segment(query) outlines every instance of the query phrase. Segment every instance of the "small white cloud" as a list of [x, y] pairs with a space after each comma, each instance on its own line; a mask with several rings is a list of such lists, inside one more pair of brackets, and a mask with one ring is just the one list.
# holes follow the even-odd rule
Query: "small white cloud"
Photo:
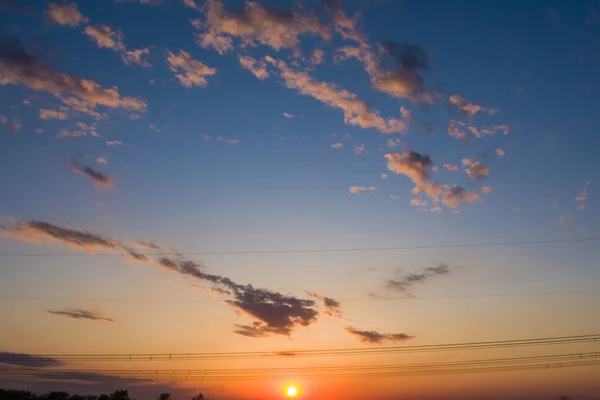
[[294, 118], [294, 115], [286, 112], [285, 111], [282, 115], [287, 118]]
[[352, 186], [348, 189], [351, 194], [355, 194], [361, 192], [371, 192], [376, 191], [376, 188], [373, 186], [367, 186], [369, 187], [361, 186]]
[[334, 149], [342, 149], [344, 147], [343, 143], [339, 142], [335, 142], [337, 143], [334, 143], [330, 146]]
[[381, 175], [381, 179], [386, 179], [390, 176], [388, 174], [382, 173]]

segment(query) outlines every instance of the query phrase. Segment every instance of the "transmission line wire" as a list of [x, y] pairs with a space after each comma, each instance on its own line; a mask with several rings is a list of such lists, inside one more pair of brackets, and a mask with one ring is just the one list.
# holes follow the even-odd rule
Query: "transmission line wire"
[[[571, 243], [600, 241], [600, 237], [592, 238], [568, 239], [522, 241], [455, 244], [425, 245], [399, 246], [389, 247], [340, 248], [318, 249], [294, 249], [272, 250], [242, 251], [199, 252], [176, 252], [176, 254], [185, 255], [239, 255], [262, 254], [280, 254], [303, 253], [318, 253], [351, 252], [388, 251], [412, 250], [431, 249], [456, 248], [509, 246], [543, 244]], [[66, 257], [89, 256], [121, 256], [124, 254], [118, 253], [96, 253], [92, 254], [88, 253], [0, 253], [0, 257]], [[163, 256], [172, 254], [167, 252], [141, 252], [137, 254], [148, 256]]]

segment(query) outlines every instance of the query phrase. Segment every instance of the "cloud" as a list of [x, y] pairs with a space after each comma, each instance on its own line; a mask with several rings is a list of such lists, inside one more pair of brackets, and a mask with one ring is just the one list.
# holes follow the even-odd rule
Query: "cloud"
[[315, 65], [321, 64], [324, 58], [324, 51], [321, 49], [315, 49], [312, 54], [311, 57], [311, 62]]
[[[146, 102], [130, 97], [121, 97], [117, 87], [103, 89], [96, 81], [59, 73], [34, 56], [18, 46], [5, 42], [0, 42], [0, 74], [4, 79], [4, 83], [26, 86], [33, 90], [48, 92], [58, 97], [66, 104], [74, 107], [78, 104], [77, 110], [81, 111], [87, 109], [90, 113], [98, 104], [110, 108], [120, 108], [130, 111], [145, 112], [147, 107]], [[63, 97], [67, 95], [71, 95], [77, 97]]]
[[90, 124], [86, 124], [82, 122], [77, 122], [76, 125], [80, 130], [73, 130], [61, 129], [56, 137], [61, 138], [73, 138], [85, 136], [89, 135], [95, 137], [101, 136], [97, 133], [95, 123]]
[[121, 55], [122, 59], [126, 65], [136, 64], [145, 68], [150, 68], [151, 64], [146, 60], [145, 61], [144, 57], [149, 55], [150, 51], [148, 47], [129, 51], [124, 51]]
[[19, 133], [21, 129], [22, 125], [15, 119], [13, 119], [8, 125], [9, 129], [13, 132], [15, 133]]
[[128, 145], [127, 144], [121, 141], [107, 141], [104, 143], [108, 146], [109, 146], [126, 145]]
[[398, 333], [394, 334], [388, 333], [382, 333], [372, 330], [358, 330], [354, 328], [350, 327], [346, 327], [345, 330], [348, 333], [356, 337], [360, 342], [370, 344], [381, 344], [386, 342], [390, 342], [394, 343], [408, 340], [414, 338], [414, 336], [411, 336], [404, 333]]
[[432, 159], [428, 154], [423, 155], [412, 150], [408, 150], [402, 153], [389, 153], [384, 156], [388, 161], [387, 169], [397, 174], [403, 174], [410, 178], [415, 184], [419, 184], [427, 182], [429, 180], [432, 164]]
[[0, 364], [4, 364], [17, 366], [30, 367], [40, 368], [53, 367], [61, 366], [63, 364], [59, 360], [49, 357], [32, 355], [28, 354], [20, 353], [4, 352], [0, 352]]
[[83, 16], [78, 9], [77, 4], [73, 2], [66, 2], [62, 3], [48, 3], [48, 9], [46, 13], [49, 19], [56, 23], [60, 25], [69, 26], [77, 26], [83, 23], [84, 24], [89, 22], [89, 19]]
[[358, 145], [358, 144], [353, 146], [353, 151], [355, 155], [359, 155], [365, 152], [365, 145], [363, 144]]
[[570, 220], [570, 216], [569, 214], [565, 214], [558, 217], [558, 219], [559, 223], [563, 225], [568, 223]]
[[505, 151], [499, 148], [498, 148], [494, 150], [496, 154], [500, 157], [503, 157], [505, 155]]
[[455, 185], [442, 195], [442, 202], [447, 206], [453, 209], [457, 209], [462, 202], [472, 203], [478, 200], [479, 196], [473, 192], [467, 192], [463, 187]]
[[392, 194], [390, 194], [389, 197], [390, 199], [394, 199], [395, 200], [399, 199], [399, 196]]
[[215, 49], [218, 53], [222, 55], [232, 50], [233, 50], [233, 40], [229, 37], [220, 35], [213, 32], [204, 32], [197, 35], [197, 43], [200, 47], [205, 48], [211, 48]]
[[423, 199], [413, 198], [410, 200], [410, 204], [417, 207], [426, 207], [427, 205], [427, 200]]
[[342, 149], [344, 147], [343, 143], [339, 142], [338, 142], [331, 144], [331, 147], [334, 149]]
[[[326, 26], [322, 25], [316, 15], [299, 11], [292, 11], [284, 9], [278, 9], [267, 7], [255, 2], [247, 2], [246, 7], [242, 10], [231, 12], [226, 10], [222, 1], [214, 0], [206, 3], [202, 10], [204, 14], [204, 22], [201, 26], [206, 30], [209, 36], [200, 36], [199, 44], [204, 47], [214, 47], [221, 52], [229, 51], [232, 46], [231, 38], [236, 37], [240, 39], [242, 46], [253, 46], [259, 43], [272, 48], [277, 51], [285, 48], [293, 50], [297, 55], [301, 36], [307, 35], [318, 36], [326, 40], [330, 39], [330, 34]], [[223, 38], [228, 38], [230, 42], [225, 42]], [[216, 47], [212, 45], [218, 43]]]
[[394, 148], [401, 145], [402, 143], [402, 141], [398, 138], [394, 138], [396, 139], [388, 139], [387, 144], [388, 147], [390, 148]]
[[[270, 75], [266, 68], [266, 63], [264, 60], [258, 61], [252, 57], [240, 55], [239, 54], [238, 59], [242, 67], [250, 71], [254, 76], [260, 80], [266, 79]], [[283, 114], [287, 117], [286, 113]]]
[[100, 322], [114, 322], [114, 320], [112, 319], [100, 316], [97, 312], [79, 309], [62, 309], [60, 310], [48, 310], [48, 313], [55, 315], [63, 316], [74, 319], [81, 320], [88, 320]]
[[417, 283], [422, 283], [431, 278], [436, 276], [449, 274], [453, 271], [445, 264], [441, 264], [437, 266], [423, 268], [421, 272], [415, 272], [403, 275], [400, 276], [394, 279], [389, 279], [387, 282], [387, 287], [398, 291], [405, 292], [413, 285]]
[[412, 121], [413, 119], [413, 115], [412, 111], [407, 108], [403, 106], [400, 109], [401, 114], [404, 119], [408, 121]]
[[218, 70], [205, 65], [200, 61], [193, 58], [186, 52], [181, 49], [177, 55], [169, 50], [167, 60], [172, 71], [183, 86], [189, 88], [193, 86], [206, 86], [207, 84], [206, 77], [214, 75]]
[[483, 165], [479, 162], [474, 162], [469, 164], [467, 168], [465, 168], [465, 171], [470, 178], [474, 180], [480, 180], [484, 179], [488, 176], [489, 172], [489, 168], [488, 167]]
[[7, 122], [7, 118], [3, 115], [0, 115], [0, 122], [1, 124], [5, 124]]
[[294, 115], [286, 112], [285, 111], [282, 115], [287, 118], [294, 118]]
[[32, 220], [28, 221], [13, 220], [11, 226], [6, 226], [0, 225], [0, 231], [4, 237], [10, 238], [26, 242], [50, 244], [61, 243], [73, 249], [82, 249], [91, 254], [97, 251], [112, 251], [120, 253], [127, 259], [132, 259], [138, 262], [149, 262], [150, 260], [144, 255], [137, 251], [132, 247], [116, 239], [88, 230], [67, 228], [43, 221]]
[[301, 326], [308, 326], [316, 321], [317, 313], [315, 301], [301, 299], [266, 289], [256, 288], [251, 285], [245, 285], [239, 284], [226, 277], [212, 274], [205, 272], [203, 264], [197, 261], [187, 260], [180, 257], [160, 257], [159, 264], [164, 268], [211, 283], [213, 286], [228, 290], [235, 299], [225, 301], [240, 312], [249, 316], [253, 320], [251, 325], [236, 325], [237, 329], [233, 332], [246, 336], [257, 337], [269, 336], [273, 334], [290, 335], [295, 328]]
[[577, 195], [575, 199], [576, 201], [578, 210], [581, 211], [585, 210], [587, 206], [587, 202], [588, 192], [587, 187], [591, 185], [591, 180], [586, 180], [584, 189]]
[[107, 164], [108, 158], [106, 157], [97, 157], [96, 160], [97, 163], [105, 165]]
[[382, 173], [381, 175], [381, 179], [386, 179], [390, 176], [388, 174]]
[[491, 192], [492, 190], [493, 189], [489, 186], [482, 186], [481, 188], [481, 192], [486, 194]]
[[62, 106], [58, 109], [60, 110], [40, 109], [39, 112], [39, 118], [42, 119], [46, 120], [50, 119], [65, 120], [69, 118], [68, 109], [67, 107]]
[[293, 71], [283, 60], [276, 60], [267, 56], [266, 60], [278, 68], [287, 88], [295, 89], [301, 94], [313, 97], [318, 100], [331, 107], [342, 110], [344, 114], [344, 120], [346, 124], [358, 126], [365, 129], [374, 128], [383, 133], [406, 133], [408, 129], [407, 124], [402, 120], [394, 118], [386, 119], [382, 118], [377, 110], [374, 110], [370, 104], [363, 100], [359, 99], [357, 95], [334, 84], [314, 80], [307, 72]]
[[458, 170], [458, 166], [451, 164], [443, 164], [443, 167], [450, 171], [455, 172], [459, 171]]
[[364, 186], [352, 186], [349, 188], [349, 192], [352, 194], [356, 194], [356, 193], [368, 191], [369, 192], [376, 191], [376, 188], [373, 186], [366, 187]]
[[102, 173], [88, 166], [83, 166], [78, 163], [74, 158], [70, 162], [71, 170], [75, 173], [83, 175], [90, 179], [96, 184], [102, 187], [109, 188], [107, 189], [115, 190], [114, 182], [113, 179]]
[[101, 48], [107, 48], [113, 50], [122, 52], [126, 51], [126, 47], [123, 42], [124, 36], [120, 31], [113, 31], [109, 26], [101, 24], [96, 25], [90, 25], [85, 28], [84, 32]]
[[498, 113], [499, 111], [494, 109], [482, 107], [469, 101], [461, 96], [457, 95], [453, 95], [449, 97], [450, 103], [454, 105], [464, 116], [471, 119], [479, 112], [488, 115], [492, 115]]
[[459, 125], [465, 126], [463, 125], [465, 124], [459, 121], [451, 120], [449, 124], [448, 130], [448, 134], [453, 137], [460, 140], [466, 140], [468, 139], [468, 135], [464, 132], [460, 131]]
[[333, 317], [337, 318], [341, 318], [342, 314], [341, 307], [341, 303], [338, 301], [332, 298], [318, 294], [319, 293], [311, 292], [307, 291], [306, 293], [311, 297], [315, 298], [323, 302], [325, 309], [324, 314]]

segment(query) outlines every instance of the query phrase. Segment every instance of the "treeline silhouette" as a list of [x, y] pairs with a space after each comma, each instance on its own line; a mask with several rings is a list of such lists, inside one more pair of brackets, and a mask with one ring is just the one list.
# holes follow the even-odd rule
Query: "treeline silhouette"
[[[41, 395], [34, 394], [28, 391], [8, 390], [0, 389], [0, 400], [136, 400], [129, 396], [128, 390], [118, 390], [110, 394], [92, 395], [72, 395], [66, 392], [52, 392]], [[157, 398], [157, 400], [171, 400], [171, 395], [168, 393], [162, 393]], [[205, 400], [203, 394], [199, 394], [190, 400]]]

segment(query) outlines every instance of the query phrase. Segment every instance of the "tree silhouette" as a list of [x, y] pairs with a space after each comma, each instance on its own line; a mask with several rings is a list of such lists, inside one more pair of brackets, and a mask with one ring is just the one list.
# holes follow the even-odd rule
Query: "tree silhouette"
[[198, 394], [198, 395], [192, 398], [192, 400], [204, 400], [204, 398], [203, 394]]
[[171, 398], [171, 397], [169, 393], [161, 393], [158, 398], [157, 400], [170, 400]]

